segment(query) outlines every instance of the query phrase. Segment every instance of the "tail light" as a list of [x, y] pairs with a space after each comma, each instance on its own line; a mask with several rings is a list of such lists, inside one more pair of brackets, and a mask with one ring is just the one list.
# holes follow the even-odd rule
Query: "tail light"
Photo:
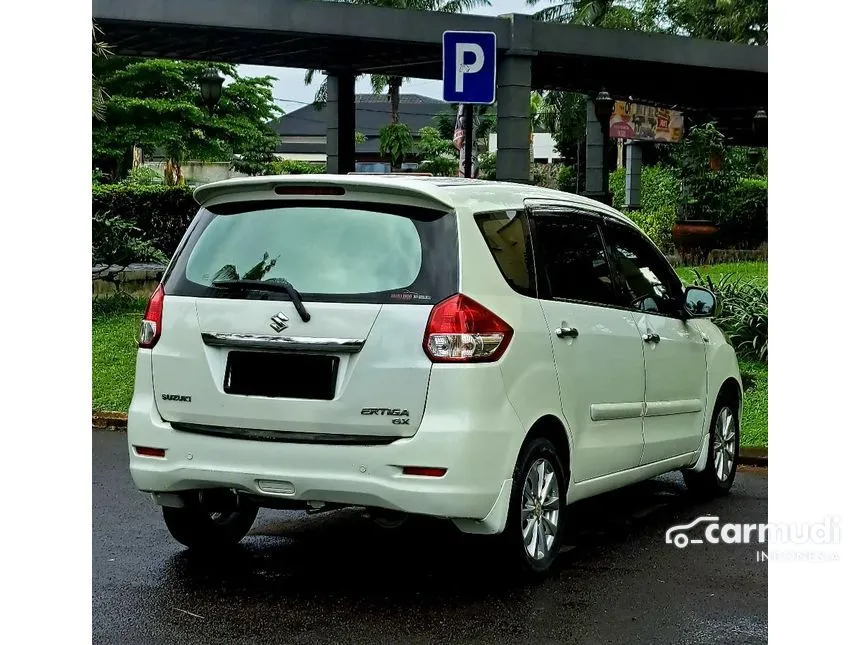
[[483, 306], [470, 298], [461, 294], [456, 294], [435, 305], [429, 316], [424, 339], [424, 350], [432, 362], [454, 362], [459, 363], [496, 361], [501, 357], [509, 344], [514, 330], [503, 320]]
[[160, 283], [149, 299], [140, 328], [138, 342], [140, 348], [149, 349], [153, 348], [157, 342], [161, 334], [164, 293], [163, 287]]

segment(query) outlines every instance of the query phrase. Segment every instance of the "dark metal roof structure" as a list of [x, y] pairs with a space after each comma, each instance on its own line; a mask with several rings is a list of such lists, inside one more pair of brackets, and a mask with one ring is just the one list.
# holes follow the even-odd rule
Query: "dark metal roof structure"
[[442, 68], [441, 35], [446, 30], [494, 31], [500, 53], [532, 56], [532, 88], [595, 93], [604, 87], [615, 98], [682, 109], [695, 118], [716, 117], [730, 137], [740, 142], [752, 135], [752, 118], [758, 108], [767, 108], [767, 48], [656, 34], [609, 30], [541, 22], [520, 14], [497, 17], [412, 11], [307, 0], [93, 0], [93, 19], [104, 31], [104, 39], [121, 55], [221, 61], [235, 63], [400, 75], [414, 78], [441, 79]]

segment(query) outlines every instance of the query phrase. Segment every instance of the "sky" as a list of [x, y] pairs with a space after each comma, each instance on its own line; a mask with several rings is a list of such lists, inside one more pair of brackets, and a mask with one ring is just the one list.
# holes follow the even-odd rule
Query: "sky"
[[[244, 76], [262, 76], [269, 75], [277, 78], [273, 86], [273, 95], [279, 107], [287, 113], [295, 110], [313, 101], [316, 89], [325, 76], [318, 74], [312, 86], [305, 86], [304, 81], [305, 69], [244, 65], [238, 65], [238, 72]], [[543, 8], [558, 3], [547, 0], [542, 0], [534, 6], [528, 6], [524, 0], [493, 0], [492, 6], [475, 9], [467, 13], [494, 16], [511, 13], [520, 13], [531, 14]], [[421, 94], [429, 97], [441, 99], [441, 81], [418, 79], [413, 79], [405, 83], [401, 91], [405, 93]], [[371, 93], [370, 78], [362, 78], [356, 81], [356, 93]]]

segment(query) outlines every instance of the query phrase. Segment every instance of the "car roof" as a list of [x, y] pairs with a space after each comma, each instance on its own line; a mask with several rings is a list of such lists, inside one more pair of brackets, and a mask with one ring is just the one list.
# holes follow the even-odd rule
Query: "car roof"
[[597, 201], [578, 195], [533, 185], [455, 177], [432, 177], [393, 173], [384, 175], [357, 174], [345, 175], [337, 174], [277, 175], [237, 178], [206, 184], [195, 189], [194, 197], [201, 205], [221, 196], [238, 194], [247, 191], [253, 191], [290, 183], [308, 185], [317, 184], [372, 189], [376, 187], [388, 191], [395, 189], [399, 192], [419, 194], [454, 209], [463, 208], [473, 212], [522, 208], [525, 200], [550, 204], [585, 207], [633, 225], [627, 216]]

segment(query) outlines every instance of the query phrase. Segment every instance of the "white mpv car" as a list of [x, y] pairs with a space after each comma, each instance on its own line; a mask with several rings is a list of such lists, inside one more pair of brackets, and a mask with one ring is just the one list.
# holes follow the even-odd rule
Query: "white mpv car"
[[247, 534], [260, 507], [315, 511], [346, 506], [362, 506], [383, 524], [411, 513], [450, 519], [463, 533], [504, 534], [510, 558], [531, 573], [544, 573], [559, 552], [565, 504], [670, 471], [682, 469], [687, 485], [698, 493], [721, 494], [732, 486], [737, 462], [742, 391], [735, 352], [709, 319], [717, 304], [709, 290], [683, 286], [664, 256], [627, 217], [602, 204], [570, 194], [525, 185], [445, 178], [318, 175], [250, 178], [212, 183], [194, 191], [201, 206], [149, 303], [141, 326], [134, 395], [127, 420], [131, 470], [135, 485], [161, 505], [170, 534], [187, 547], [209, 549], [236, 543]]

